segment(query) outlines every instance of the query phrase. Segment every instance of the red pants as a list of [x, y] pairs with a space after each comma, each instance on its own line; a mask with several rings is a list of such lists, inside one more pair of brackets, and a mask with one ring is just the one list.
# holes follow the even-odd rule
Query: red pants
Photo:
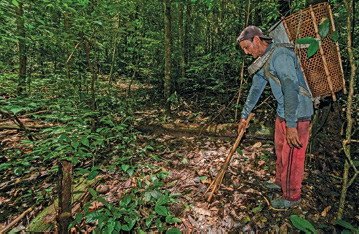
[[291, 148], [288, 146], [286, 138], [286, 123], [278, 118], [277, 117], [275, 125], [275, 151], [277, 156], [276, 165], [276, 179], [275, 183], [281, 187], [283, 192], [283, 198], [290, 201], [298, 201], [301, 197], [301, 185], [303, 180], [304, 174], [304, 170], [305, 154], [308, 143], [309, 137], [310, 125], [310, 121], [297, 122], [297, 128], [300, 141], [303, 145], [300, 149], [294, 148], [296, 147]]

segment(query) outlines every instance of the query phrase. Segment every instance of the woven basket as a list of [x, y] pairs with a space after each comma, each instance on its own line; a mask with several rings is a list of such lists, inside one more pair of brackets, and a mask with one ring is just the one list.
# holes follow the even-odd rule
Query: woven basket
[[[320, 39], [319, 50], [311, 58], [307, 59], [307, 48], [302, 48], [297, 46], [295, 50], [300, 61], [303, 73], [314, 98], [321, 97], [332, 96], [333, 100], [336, 100], [335, 93], [343, 89], [346, 93], [345, 86], [344, 76], [338, 43], [331, 40], [330, 36], [335, 30], [334, 22], [330, 5], [327, 3], [321, 3], [300, 11], [283, 19], [283, 24], [290, 41], [294, 45], [295, 41], [300, 38], [309, 37]], [[330, 21], [330, 29], [328, 35], [324, 38], [320, 38], [318, 28], [323, 18], [328, 18]]]

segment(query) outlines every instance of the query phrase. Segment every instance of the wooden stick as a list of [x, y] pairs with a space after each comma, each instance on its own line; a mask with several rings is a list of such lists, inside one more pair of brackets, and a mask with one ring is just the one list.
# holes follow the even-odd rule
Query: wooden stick
[[[336, 96], [334, 92], [332, 81], [330, 73], [324, 52], [324, 51], [323, 47], [321, 43], [319, 43], [319, 49], [320, 53], [323, 63], [329, 87], [332, 95], [332, 98], [335, 102], [336, 100]], [[310, 11], [313, 23], [313, 24], [317, 38], [321, 38], [319, 32], [315, 15], [313, 9], [312, 5], [310, 5]]]
[[26, 214], [32, 211], [35, 206], [35, 205], [29, 208], [25, 211], [18, 217], [4, 228], [1, 231], [0, 229], [0, 233], [4, 233], [8, 231], [8, 230], [14, 226], [20, 221], [21, 221]]
[[[246, 128], [242, 128], [231, 150], [228, 155], [224, 164], [219, 172], [215, 178], [205, 192], [203, 196], [205, 196], [210, 189], [212, 189], [207, 201], [210, 202], [211, 199], [216, 190], [218, 190], [221, 184], [224, 177], [224, 175], [230, 163], [232, 156], [236, 150], [246, 130]], [[247, 119], [246, 122], [246, 126], [248, 126], [251, 119], [254, 115], [252, 112]]]

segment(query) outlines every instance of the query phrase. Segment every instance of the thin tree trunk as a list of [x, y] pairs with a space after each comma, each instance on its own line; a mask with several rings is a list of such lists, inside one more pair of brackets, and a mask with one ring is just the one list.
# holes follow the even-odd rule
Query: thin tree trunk
[[84, 50], [86, 55], [90, 70], [91, 70], [92, 77], [91, 84], [91, 107], [94, 112], [96, 108], [95, 101], [95, 82], [97, 78], [97, 76], [94, 70], [90, 57], [89, 53], [90, 51], [89, 47], [88, 42], [85, 38], [84, 41]]
[[[242, 60], [241, 72], [240, 79], [240, 86], [238, 92], [237, 100], [236, 102], [235, 119], [235, 123], [237, 120], [238, 112], [238, 108], [241, 95], [243, 85], [244, 77], [244, 67], [245, 63], [244, 62], [244, 57]], [[246, 17], [245, 26], [248, 26], [249, 21], [250, 17], [251, 1], [252, 0], [248, 0], [247, 5]]]
[[[339, 208], [337, 216], [338, 219], [342, 219], [342, 215], [343, 216], [347, 190], [359, 173], [352, 161], [351, 154], [351, 149], [350, 145], [353, 128], [353, 123], [352, 110], [354, 91], [355, 75], [357, 68], [355, 64], [355, 60], [352, 45], [352, 39], [351, 35], [352, 29], [353, 0], [347, 1], [349, 0], [344, 0], [345, 5], [347, 14], [347, 47], [349, 58], [351, 70], [348, 95], [347, 102], [346, 116], [347, 120], [346, 137], [343, 142], [343, 146], [345, 154], [347, 159], [345, 161], [343, 175], [343, 180], [341, 196], [340, 197]], [[355, 173], [351, 179], [349, 177], [349, 170], [352, 166], [355, 172]]]
[[58, 232], [62, 234], [63, 233], [68, 233], [68, 227], [71, 221], [72, 216], [71, 213], [71, 199], [72, 177], [72, 163], [66, 160], [63, 160], [59, 165], [59, 174], [60, 172], [58, 183], [58, 198], [59, 202], [58, 221]]
[[[64, 25], [65, 31], [69, 36], [70, 34], [70, 20], [68, 12], [64, 12]], [[66, 69], [66, 76], [69, 83], [70, 80], [70, 75], [69, 60], [68, 60], [65, 65]], [[68, 53], [68, 57], [70, 57], [68, 46], [66, 43], [66, 52]], [[66, 41], [68, 41], [69, 38], [68, 37]]]
[[191, 32], [191, 24], [192, 26], [191, 13], [192, 9], [191, 8], [191, 2], [189, 1], [187, 1], [186, 14], [185, 29], [185, 33], [184, 42], [186, 50], [185, 52], [186, 58], [186, 64], [189, 64], [190, 60], [191, 51], [191, 36], [190, 38]]
[[183, 3], [180, 3], [179, 8], [180, 12], [179, 21], [179, 30], [180, 30], [179, 34], [180, 44], [180, 54], [181, 60], [180, 59], [181, 76], [183, 80], [185, 77], [185, 57], [184, 40], [184, 25], [183, 23], [184, 19], [183, 8]]
[[[113, 81], [113, 72], [115, 60], [116, 51], [117, 45], [118, 36], [118, 32], [117, 30], [115, 37], [113, 49], [113, 50], [111, 65], [109, 82], [110, 86]], [[121, 28], [120, 27], [120, 16], [119, 14], [118, 25], [117, 29]]]
[[171, 38], [171, 0], [166, 0], [164, 1], [165, 5], [164, 4], [165, 8], [164, 12], [165, 16], [165, 69], [164, 90], [164, 95], [166, 103], [165, 109], [166, 113], [170, 114], [170, 110], [171, 104], [169, 98], [170, 100], [171, 92]]
[[15, 8], [16, 16], [17, 32], [17, 36], [19, 36], [19, 44], [18, 42], [19, 50], [19, 67], [18, 80], [17, 95], [21, 95], [26, 87], [26, 69], [27, 61], [26, 52], [25, 31], [23, 15], [23, 3], [19, 2], [18, 1], [18, 5]]

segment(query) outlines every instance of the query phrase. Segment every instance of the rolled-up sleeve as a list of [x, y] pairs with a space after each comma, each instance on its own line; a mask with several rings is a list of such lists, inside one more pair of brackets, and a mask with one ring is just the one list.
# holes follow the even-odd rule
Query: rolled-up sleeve
[[241, 113], [241, 118], [243, 119], [247, 119], [250, 113], [253, 109], [254, 107], [257, 103], [268, 81], [263, 77], [258, 74], [255, 74], [253, 77], [252, 85], [251, 87], [245, 103]]

